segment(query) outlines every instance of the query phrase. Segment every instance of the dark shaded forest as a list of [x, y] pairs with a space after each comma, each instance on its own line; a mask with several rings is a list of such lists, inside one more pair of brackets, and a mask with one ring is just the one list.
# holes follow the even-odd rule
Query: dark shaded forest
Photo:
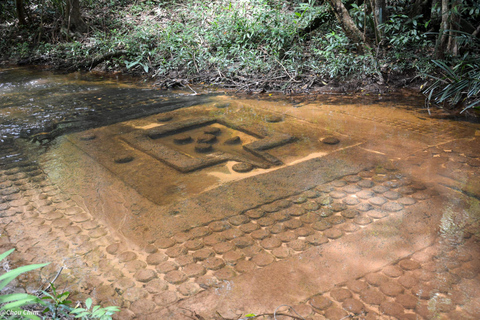
[[426, 95], [429, 103], [462, 111], [477, 107], [480, 102], [479, 64], [480, 2], [469, 0], [360, 0], [352, 1], [332, 0], [318, 1], [242, 0], [205, 2], [194, 0], [175, 1], [105, 0], [7, 0], [0, 3], [0, 50], [3, 63], [45, 65], [65, 71], [98, 70], [138, 75], [155, 80], [160, 86], [169, 87], [191, 83], [221, 86], [249, 92], [282, 91], [286, 93], [296, 93], [317, 90], [346, 92], [364, 90], [381, 93], [392, 87], [413, 86], [422, 90]]

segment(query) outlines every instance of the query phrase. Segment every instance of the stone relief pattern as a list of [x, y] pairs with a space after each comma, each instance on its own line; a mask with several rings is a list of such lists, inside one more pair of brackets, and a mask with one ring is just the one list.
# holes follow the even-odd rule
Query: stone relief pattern
[[[1, 166], [0, 175], [0, 205], [2, 252], [15, 247], [16, 251], [8, 257], [11, 268], [29, 264], [52, 262], [40, 271], [30, 272], [19, 277], [12, 285], [17, 286], [17, 290], [32, 292], [46, 287], [55, 277], [62, 267], [64, 267], [54, 284], [65, 291], [80, 291], [74, 298], [83, 300], [89, 295], [101, 301], [114, 279], [123, 277], [123, 273], [114, 266], [106, 257], [105, 246], [117, 241], [109, 235], [109, 231], [57, 188], [51, 184], [43, 171], [13, 146], [8, 147], [4, 145], [0, 157]], [[111, 303], [120, 303], [120, 299], [112, 299]]]
[[[404, 208], [431, 197], [425, 186], [413, 182], [393, 169], [380, 168], [349, 176], [284, 199], [252, 209], [238, 215], [176, 234], [170, 238], [157, 239], [145, 248], [146, 259], [142, 260], [134, 251], [121, 251], [118, 244], [111, 244], [106, 251], [125, 264], [125, 268], [129, 270], [137, 282], [143, 284], [143, 295], [146, 299], [142, 302], [136, 301], [142, 308], [133, 307], [143, 313], [153, 312], [156, 307], [163, 307], [211, 287], [221, 291], [229, 286], [229, 281], [238, 275], [261, 268], [304, 251], [313, 246], [318, 246], [356, 231], [392, 214], [400, 215]], [[148, 294], [152, 295], [155, 304], [149, 302]]]
[[[55, 277], [61, 266], [65, 267], [56, 283], [80, 291], [76, 298], [94, 297], [98, 303], [123, 306], [124, 310], [119, 316], [129, 318], [136, 314], [147, 314], [211, 287], [223, 290], [235, 276], [267, 266], [275, 262], [356, 231], [392, 214], [401, 215], [404, 208], [431, 197], [425, 186], [414, 182], [388, 166], [345, 177], [278, 201], [249, 210], [238, 215], [176, 234], [170, 238], [158, 239], [140, 251], [130, 249], [109, 234], [108, 230], [49, 182], [46, 176], [36, 165], [14, 149], [2, 151], [0, 177], [0, 214], [2, 218], [2, 248], [6, 250], [13, 246], [22, 254], [12, 258], [17, 266], [33, 263], [54, 262], [39, 273], [20, 277], [17, 283], [28, 291], [37, 289]], [[376, 314], [385, 314], [400, 318], [414, 318], [417, 314], [429, 319], [432, 312], [468, 319], [471, 314], [475, 314], [478, 302], [464, 297], [462, 290], [474, 290], [463, 283], [476, 277], [475, 264], [468, 253], [459, 256], [437, 245], [373, 274], [340, 286], [330, 292], [317, 295], [294, 308], [304, 316], [321, 315], [331, 318], [336, 318], [354, 314], [372, 317]], [[438, 263], [433, 263], [432, 259], [445, 261], [445, 268], [437, 271]], [[439, 278], [433, 272], [443, 272]], [[84, 275], [87, 268], [90, 275]]]

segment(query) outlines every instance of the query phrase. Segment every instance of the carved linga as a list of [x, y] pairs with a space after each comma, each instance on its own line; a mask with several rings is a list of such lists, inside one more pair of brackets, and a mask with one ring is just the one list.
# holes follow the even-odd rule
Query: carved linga
[[[234, 161], [251, 164], [253, 167], [264, 168], [283, 164], [280, 160], [267, 152], [267, 150], [293, 142], [295, 138], [287, 134], [273, 132], [267, 136], [262, 136], [246, 129], [212, 117], [200, 117], [202, 118], [189, 119], [170, 123], [146, 130], [136, 130], [120, 137], [133, 147], [142, 151], [183, 173], [189, 172], [228, 161]], [[246, 136], [254, 142], [243, 143], [240, 135]]]

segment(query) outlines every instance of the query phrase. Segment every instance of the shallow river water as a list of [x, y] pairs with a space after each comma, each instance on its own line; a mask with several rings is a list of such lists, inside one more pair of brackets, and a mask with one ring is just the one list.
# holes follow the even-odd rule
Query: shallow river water
[[18, 278], [5, 292], [32, 292], [57, 276], [57, 287], [73, 292], [73, 298], [80, 301], [90, 296], [97, 303], [122, 307], [118, 319], [204, 319], [240, 319], [247, 314], [289, 314], [301, 319], [480, 319], [480, 124], [449, 119], [441, 110], [425, 110], [422, 96], [408, 91], [379, 95], [272, 95], [250, 96], [214, 91], [163, 91], [138, 82], [81, 74], [63, 75], [18, 68], [0, 69], [0, 251], [16, 248], [3, 269], [34, 263], [52, 262], [49, 266]]

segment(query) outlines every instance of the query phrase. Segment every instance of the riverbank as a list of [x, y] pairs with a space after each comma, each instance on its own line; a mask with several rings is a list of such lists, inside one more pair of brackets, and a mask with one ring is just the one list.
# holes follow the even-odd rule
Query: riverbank
[[[40, 65], [63, 72], [92, 71], [138, 76], [150, 81], [163, 88], [180, 87], [195, 84], [220, 87], [249, 93], [278, 92], [289, 94], [315, 92], [338, 93], [368, 92], [382, 93], [404, 87], [419, 89], [425, 81], [425, 74], [431, 71], [432, 40], [425, 36], [403, 40], [401, 46], [386, 45], [367, 52], [362, 51], [344, 35], [328, 6], [312, 3], [248, 2], [235, 4], [221, 1], [206, 4], [192, 0], [182, 4], [159, 4], [149, 1], [140, 3], [125, 1], [116, 6], [102, 1], [82, 7], [88, 31], [83, 33], [60, 30], [52, 13], [43, 13], [42, 20], [25, 26], [7, 25], [0, 26], [0, 35], [3, 39], [0, 43], [1, 61], [23, 65]], [[323, 17], [323, 23], [312, 30], [312, 23], [319, 17]], [[396, 33], [388, 41], [395, 41], [403, 35]]]

